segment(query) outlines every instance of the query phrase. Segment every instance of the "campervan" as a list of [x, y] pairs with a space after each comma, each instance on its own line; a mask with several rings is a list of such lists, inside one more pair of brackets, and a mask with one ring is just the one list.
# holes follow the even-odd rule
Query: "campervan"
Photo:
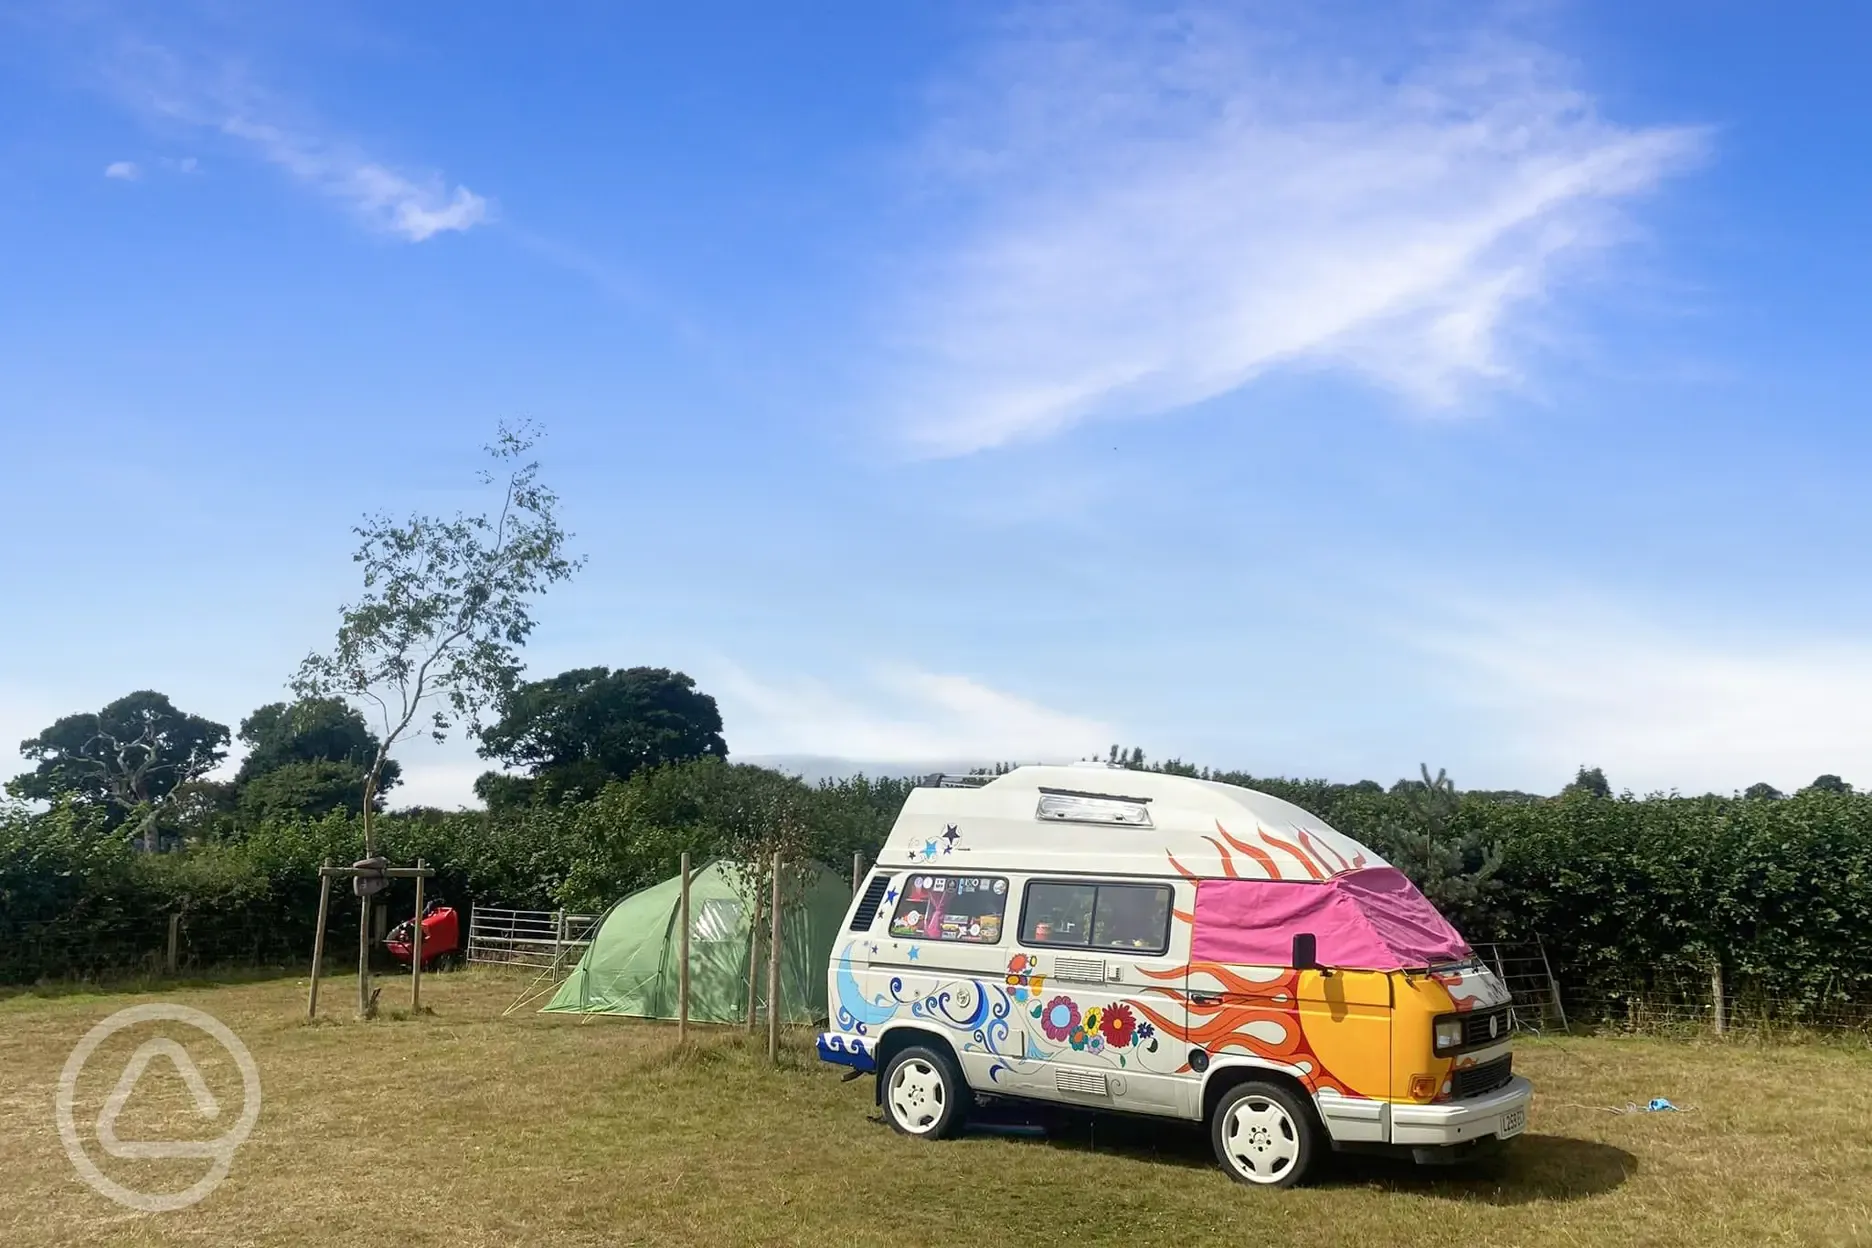
[[1325, 1150], [1397, 1150], [1424, 1162], [1451, 1160], [1524, 1130], [1532, 1086], [1512, 1070], [1510, 998], [1502, 983], [1399, 870], [1294, 804], [1241, 787], [1166, 774], [1079, 765], [1018, 767], [998, 777], [934, 782], [914, 788], [835, 940], [829, 972], [829, 1029], [817, 1039], [821, 1059], [875, 1075], [878, 1104], [897, 1131], [927, 1139], [956, 1134], [977, 1105], [992, 1098], [1038, 1101], [1205, 1123], [1222, 1169], [1244, 1183], [1281, 1187], [1300, 1182]]

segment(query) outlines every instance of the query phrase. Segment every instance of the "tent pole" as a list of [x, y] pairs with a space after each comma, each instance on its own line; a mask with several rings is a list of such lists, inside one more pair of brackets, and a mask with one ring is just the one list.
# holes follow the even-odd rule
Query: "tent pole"
[[680, 918], [678, 1004], [678, 1036], [679, 1044], [686, 1040], [690, 1007], [690, 855], [686, 852], [681, 855]]
[[782, 864], [781, 855], [776, 852], [772, 866], [771, 898], [770, 902], [771, 926], [768, 956], [768, 1061], [777, 1064], [781, 1005], [781, 876]]
[[750, 899], [750, 947], [747, 966], [748, 984], [747, 1007], [745, 1026], [748, 1033], [752, 1034], [756, 1026], [758, 1001], [760, 925], [762, 914], [762, 896], [757, 864], [752, 871], [749, 883]]

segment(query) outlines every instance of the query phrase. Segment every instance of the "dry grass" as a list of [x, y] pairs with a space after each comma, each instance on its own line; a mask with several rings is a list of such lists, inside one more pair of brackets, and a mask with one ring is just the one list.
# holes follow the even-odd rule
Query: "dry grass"
[[[518, 987], [511, 978], [473, 974], [434, 977], [424, 991], [432, 1015], [304, 1025], [302, 981], [9, 998], [0, 1010], [0, 1245], [416, 1245], [423, 1246], [658, 1244], [1130, 1244], [1455, 1245], [1872, 1243], [1872, 1053], [1840, 1049], [1577, 1039], [1524, 1045], [1517, 1062], [1538, 1084], [1529, 1132], [1504, 1158], [1458, 1173], [1340, 1158], [1322, 1183], [1294, 1192], [1252, 1192], [1224, 1179], [1195, 1131], [1146, 1129], [1114, 1119], [1064, 1124], [1046, 1140], [985, 1136], [935, 1144], [901, 1139], [876, 1119], [868, 1079], [845, 1084], [796, 1046], [774, 1070], [734, 1032], [709, 1032], [679, 1052], [670, 1026], [499, 1013]], [[265, 1108], [228, 1181], [202, 1204], [172, 1214], [132, 1214], [94, 1194], [74, 1175], [53, 1126], [53, 1090], [68, 1051], [91, 1025], [122, 1006], [157, 999], [208, 1009], [244, 1038], [263, 1072]], [[121, 1138], [205, 1135], [176, 1079], [150, 1080], [123, 1113]], [[105, 1045], [80, 1083], [78, 1122], [90, 1123], [141, 1033]], [[106, 1161], [112, 1177], [174, 1191], [194, 1181], [206, 1162]], [[1697, 1109], [1690, 1113], [1618, 1116], [1599, 1109], [1661, 1095]], [[240, 1105], [233, 1063], [202, 1068], [222, 1104]], [[330, 984], [328, 1010], [342, 1018], [350, 1000], [345, 980]]]

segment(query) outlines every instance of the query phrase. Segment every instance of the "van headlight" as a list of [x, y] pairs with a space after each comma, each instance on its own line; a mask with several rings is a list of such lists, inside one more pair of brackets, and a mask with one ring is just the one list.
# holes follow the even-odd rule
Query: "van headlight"
[[1462, 1047], [1464, 1032], [1464, 1023], [1461, 1017], [1455, 1016], [1437, 1020], [1434, 1024], [1434, 1048], [1438, 1053]]

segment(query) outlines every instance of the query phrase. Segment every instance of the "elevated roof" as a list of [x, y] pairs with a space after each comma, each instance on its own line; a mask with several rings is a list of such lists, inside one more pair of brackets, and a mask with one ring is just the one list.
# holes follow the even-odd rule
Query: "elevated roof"
[[881, 867], [896, 868], [917, 865], [964, 871], [1025, 871], [1318, 881], [1349, 870], [1388, 865], [1380, 856], [1296, 805], [1252, 789], [1186, 777], [1096, 765], [1044, 766], [1023, 766], [973, 787], [923, 787], [912, 790], [881, 855]]

